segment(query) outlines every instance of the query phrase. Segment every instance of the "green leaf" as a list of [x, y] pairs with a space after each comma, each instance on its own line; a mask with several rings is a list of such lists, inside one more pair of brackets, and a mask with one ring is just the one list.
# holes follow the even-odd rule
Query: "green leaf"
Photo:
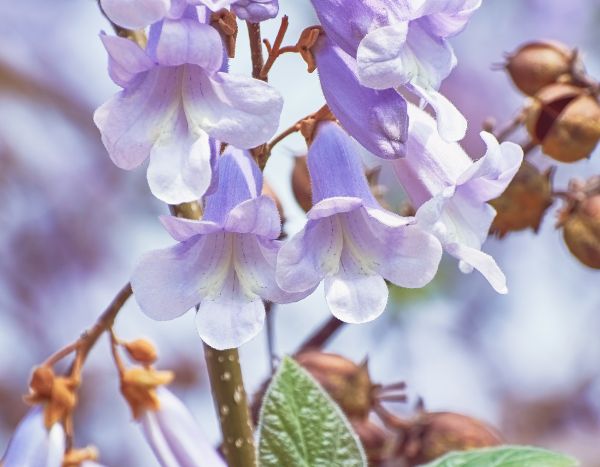
[[536, 467], [576, 467], [580, 464], [574, 459], [564, 455], [538, 448], [525, 446], [501, 446], [494, 448], [488, 448], [478, 449], [462, 452], [456, 452], [450, 453], [428, 464], [424, 467]]
[[314, 379], [291, 358], [284, 358], [265, 395], [261, 410], [259, 426], [259, 466], [264, 467], [337, 467], [367, 467], [367, 462], [361, 444], [342, 411]]

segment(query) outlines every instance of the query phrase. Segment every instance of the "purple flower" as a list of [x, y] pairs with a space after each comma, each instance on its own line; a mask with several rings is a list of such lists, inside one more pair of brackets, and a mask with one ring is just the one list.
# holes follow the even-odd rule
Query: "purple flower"
[[504, 191], [521, 165], [523, 152], [520, 146], [509, 142], [499, 144], [494, 136], [483, 131], [481, 135], [487, 145], [487, 153], [474, 163], [458, 143], [448, 143], [439, 136], [433, 118], [416, 106], [409, 104], [409, 135], [406, 157], [392, 162], [396, 174], [418, 211], [416, 217], [420, 226], [437, 236], [447, 252], [460, 260], [460, 269], [464, 272], [469, 272], [474, 268], [480, 271], [498, 293], [507, 293], [505, 277], [492, 257], [480, 251], [496, 212], [487, 202], [497, 197]]
[[308, 154], [308, 165], [312, 183], [313, 207], [308, 213], [308, 221], [304, 229], [282, 247], [277, 258], [277, 282], [282, 288], [291, 292], [300, 292], [314, 289], [324, 278], [326, 299], [333, 314], [344, 322], [359, 323], [373, 320], [384, 311], [388, 296], [388, 289], [384, 279], [403, 287], [422, 287], [435, 276], [442, 252], [440, 242], [414, 224], [414, 219], [401, 217], [383, 209], [371, 194], [360, 160], [352, 141], [344, 131], [333, 122], [323, 122], [319, 127]]
[[194, 221], [171, 217], [162, 218], [163, 223], [171, 235], [181, 243], [171, 248], [150, 252], [143, 257], [133, 274], [132, 285], [137, 301], [144, 312], [152, 318], [160, 320], [174, 319], [199, 303], [196, 321], [200, 336], [209, 345], [217, 349], [237, 347], [254, 337], [262, 328], [265, 312], [263, 300], [281, 303], [296, 301], [308, 294], [290, 294], [280, 290], [275, 281], [275, 262], [280, 243], [277, 239], [281, 230], [279, 214], [273, 200], [261, 195], [262, 179], [261, 172], [248, 154], [230, 146], [218, 162], [219, 184], [215, 193], [206, 197], [203, 221]]
[[424, 0], [409, 2], [400, 2], [393, 0], [312, 0], [325, 32], [338, 45], [357, 60], [357, 71], [361, 84], [376, 89], [395, 89], [404, 88], [419, 96], [432, 106], [438, 117], [439, 132], [447, 141], [457, 141], [463, 138], [466, 130], [466, 120], [447, 98], [438, 92], [441, 83], [450, 73], [456, 64], [456, 58], [447, 38], [459, 32], [464, 26], [472, 13], [479, 7], [481, 0]]
[[278, 13], [278, 0], [101, 0], [101, 7], [111, 21], [123, 27], [133, 29], [140, 29], [166, 18], [171, 19], [178, 19], [182, 17], [186, 8], [190, 6], [204, 6], [213, 11], [231, 7], [241, 19], [257, 22], [276, 17]]
[[61, 424], [56, 423], [49, 430], [44, 427], [43, 407], [37, 406], [30, 410], [17, 427], [12, 437], [6, 452], [0, 463], [3, 467], [61, 467], [65, 451], [65, 435]]
[[191, 467], [203, 466], [210, 467], [226, 467], [225, 463], [219, 456], [213, 447], [208, 442], [202, 430], [184, 405], [175, 395], [163, 387], [157, 389], [160, 405], [158, 411], [146, 410], [142, 416], [140, 422], [143, 433], [158, 460], [162, 466]]
[[148, 180], [152, 193], [163, 201], [173, 204], [199, 199], [207, 190], [212, 180], [212, 168], [216, 154], [213, 139], [229, 143], [244, 149], [258, 146], [270, 138], [277, 129], [282, 106], [281, 96], [272, 87], [262, 81], [219, 71], [223, 64], [223, 47], [219, 34], [211, 27], [189, 17], [179, 20], [165, 20], [152, 26], [146, 52], [132, 42], [122, 38], [102, 35], [102, 40], [109, 54], [109, 72], [112, 79], [124, 89], [96, 111], [93, 119], [101, 132], [103, 142], [114, 163], [124, 169], [133, 169], [149, 157]]
[[405, 101], [402, 96], [393, 90], [375, 90], [361, 85], [356, 72], [356, 61], [326, 37], [321, 37], [314, 49], [322, 90], [331, 110], [346, 130], [369, 151], [380, 158], [392, 159], [402, 156], [408, 129], [408, 120]]

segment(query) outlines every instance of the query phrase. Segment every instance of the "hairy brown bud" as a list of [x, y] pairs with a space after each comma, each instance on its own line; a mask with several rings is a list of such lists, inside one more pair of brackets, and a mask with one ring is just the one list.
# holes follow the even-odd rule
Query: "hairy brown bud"
[[461, 451], [478, 448], [502, 445], [502, 438], [495, 430], [479, 420], [456, 413], [444, 412], [422, 413], [406, 431], [399, 455], [405, 459], [410, 466], [414, 466], [429, 462], [451, 451]]
[[565, 243], [573, 255], [586, 266], [596, 269], [600, 269], [600, 178], [592, 179], [590, 184], [595, 186], [586, 194], [584, 186], [581, 191], [573, 193], [573, 197], [559, 213], [559, 226], [562, 226]]
[[121, 392], [129, 404], [135, 419], [141, 417], [145, 410], [150, 410], [157, 411], [160, 407], [160, 402], [156, 393], [156, 388], [170, 383], [174, 377], [173, 373], [169, 371], [160, 371], [144, 368], [131, 368], [124, 371], [121, 381]]
[[372, 406], [372, 391], [374, 386], [369, 375], [367, 364], [358, 365], [343, 356], [312, 350], [299, 353], [295, 358], [301, 366], [305, 368], [323, 387], [338, 404], [347, 416], [351, 418], [367, 418]]
[[52, 387], [54, 382], [55, 376], [54, 372], [51, 367], [47, 366], [39, 366], [33, 370], [30, 382], [30, 390], [38, 396], [41, 397], [50, 397], [52, 391]]
[[553, 84], [542, 89], [535, 97], [531, 105], [527, 110], [527, 129], [533, 141], [541, 145], [544, 153], [556, 160], [563, 162], [573, 162], [589, 156], [596, 146], [600, 138], [600, 105], [595, 97], [585, 90], [571, 85], [561, 84]]
[[62, 467], [79, 467], [86, 461], [94, 461], [98, 460], [99, 454], [97, 448], [93, 446], [89, 446], [79, 449], [71, 449], [66, 452], [63, 461]]
[[528, 162], [524, 162], [504, 193], [498, 198], [489, 203], [498, 211], [491, 227], [491, 232], [501, 237], [512, 231], [518, 231], [530, 228], [537, 231], [547, 210], [553, 204], [552, 191], [552, 181], [553, 169], [541, 172], [534, 166]]
[[303, 210], [307, 213], [312, 207], [312, 192], [309, 172], [308, 169], [306, 156], [295, 156], [294, 166], [292, 172], [292, 178], [291, 182], [294, 195], [296, 200]]
[[537, 41], [525, 44], [507, 57], [506, 69], [518, 89], [527, 95], [533, 96], [545, 86], [561, 81], [569, 81], [571, 72], [576, 65], [577, 60], [575, 52], [563, 44], [552, 41]]
[[157, 357], [157, 352], [155, 346], [149, 341], [145, 339], [138, 339], [133, 341], [124, 343], [123, 346], [126, 350], [129, 356], [135, 361], [145, 365], [151, 365], [156, 361]]

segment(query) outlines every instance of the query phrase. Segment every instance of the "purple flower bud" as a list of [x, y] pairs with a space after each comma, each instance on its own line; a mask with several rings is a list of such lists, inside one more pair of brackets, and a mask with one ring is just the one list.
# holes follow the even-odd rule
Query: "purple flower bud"
[[65, 451], [65, 435], [61, 424], [56, 423], [49, 430], [45, 427], [42, 407], [37, 406], [31, 409], [18, 425], [12, 437], [6, 452], [0, 463], [4, 467], [61, 467]]
[[156, 457], [162, 466], [193, 467], [201, 466], [212, 467], [226, 467], [226, 463], [222, 460], [215, 450], [208, 442], [202, 430], [184, 405], [177, 397], [165, 388], [161, 386], [157, 391], [160, 402], [160, 408], [156, 411], [146, 411], [140, 421], [142, 430]]
[[171, 248], [149, 252], [142, 258], [134, 272], [131, 280], [136, 299], [142, 310], [150, 317], [159, 320], [174, 319], [199, 304], [196, 322], [200, 336], [209, 346], [219, 349], [238, 347], [253, 337], [262, 329], [265, 312], [263, 300], [281, 303], [296, 301], [311, 293], [291, 294], [280, 289], [275, 281], [275, 261], [281, 244], [277, 240], [281, 230], [280, 220], [276, 205], [270, 198], [261, 195], [262, 175], [249, 154], [229, 146], [218, 162], [219, 183], [216, 192], [206, 197], [203, 221], [195, 221], [172, 217], [162, 217], [162, 222], [171, 235], [181, 243]]
[[404, 287], [422, 287], [435, 276], [442, 252], [440, 242], [414, 224], [414, 219], [401, 217], [383, 209], [371, 194], [360, 160], [352, 141], [344, 131], [333, 122], [323, 122], [319, 126], [308, 154], [308, 166], [312, 182], [314, 207], [308, 212], [308, 221], [305, 227], [282, 247], [277, 258], [277, 282], [282, 288], [291, 292], [300, 292], [314, 289], [324, 278], [326, 299], [333, 314], [345, 322], [358, 323], [373, 320], [384, 311], [389, 296], [385, 279]]
[[274, 18], [277, 16], [279, 9], [279, 5], [278, 0], [238, 0], [231, 6], [237, 17], [243, 20], [253, 22], [259, 22]]
[[205, 193], [211, 184], [215, 156], [215, 139], [243, 148], [255, 147], [269, 139], [277, 129], [282, 106], [282, 99], [278, 92], [262, 81], [219, 71], [223, 65], [223, 47], [219, 34], [211, 27], [198, 21], [193, 10], [188, 10], [185, 17], [178, 20], [165, 20], [152, 26], [146, 51], [126, 39], [101, 35], [109, 56], [109, 71], [114, 81], [125, 89], [95, 111], [94, 120], [101, 132], [103, 142], [113, 162], [122, 169], [133, 169], [149, 157], [148, 180], [152, 193], [163, 201], [172, 204], [197, 200]]
[[395, 172], [418, 211], [416, 217], [420, 225], [438, 237], [446, 251], [460, 260], [460, 267], [463, 272], [469, 272], [474, 268], [479, 270], [499, 293], [506, 293], [506, 279], [492, 257], [480, 251], [496, 212], [487, 202], [499, 196], [509, 184], [521, 165], [523, 152], [520, 146], [509, 142], [499, 144], [493, 135], [485, 132], [480, 133], [488, 147], [487, 153], [474, 163], [458, 143], [448, 143], [438, 135], [434, 119], [416, 106], [409, 104], [409, 134], [406, 157], [393, 162]]
[[361, 85], [357, 76], [355, 60], [334, 44], [326, 37], [321, 37], [315, 49], [315, 54], [322, 90], [330, 108], [345, 129], [368, 150], [377, 156], [386, 159], [399, 158], [403, 152], [408, 130], [408, 119], [406, 111], [406, 102], [395, 90], [375, 90]]

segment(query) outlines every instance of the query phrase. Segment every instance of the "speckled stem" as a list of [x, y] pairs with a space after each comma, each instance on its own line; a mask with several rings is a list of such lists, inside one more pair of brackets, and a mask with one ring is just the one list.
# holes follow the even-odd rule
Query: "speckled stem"
[[228, 462], [229, 467], [256, 467], [256, 452], [254, 444], [253, 429], [247, 400], [247, 396], [244, 388], [238, 351], [234, 349], [218, 351], [205, 345], [204, 350], [214, 401], [220, 422], [223, 439], [222, 449]]
[[[219, 420], [223, 439], [222, 448], [229, 467], [253, 467], [257, 466], [252, 422], [243, 381], [242, 373], [237, 349], [218, 351], [204, 344], [204, 351], [214, 403]], [[171, 212], [178, 217], [193, 219], [199, 219], [202, 214], [201, 206], [195, 202], [170, 207]]]

